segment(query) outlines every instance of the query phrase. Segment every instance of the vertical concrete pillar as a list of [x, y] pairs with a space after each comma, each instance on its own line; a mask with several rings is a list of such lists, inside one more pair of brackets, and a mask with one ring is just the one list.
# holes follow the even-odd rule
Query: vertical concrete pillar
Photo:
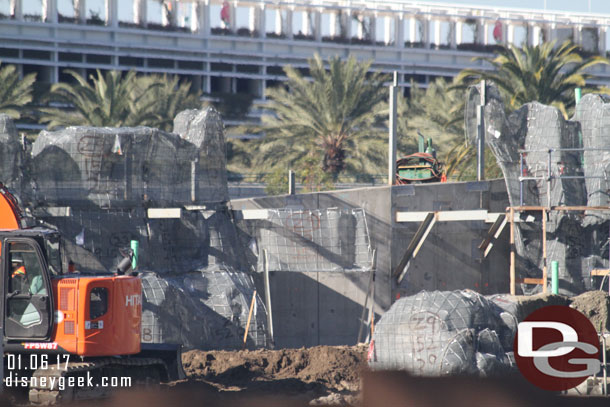
[[106, 21], [106, 25], [110, 27], [118, 27], [118, 0], [106, 0], [105, 3]]
[[507, 45], [508, 43], [508, 29], [509, 25], [508, 21], [506, 21], [502, 23], [502, 39], [501, 43], [504, 45]]
[[421, 21], [421, 22], [423, 26], [423, 34], [422, 41], [424, 45], [425, 48], [430, 48], [430, 18], [426, 18]]
[[338, 21], [339, 14], [334, 11], [330, 13], [329, 24], [329, 33], [330, 37], [339, 37], [340, 35], [340, 31]]
[[391, 43], [392, 41], [392, 33], [391, 31], [392, 19], [388, 17], [382, 17], [384, 26], [384, 42], [386, 45]]
[[363, 39], [364, 37], [364, 16], [361, 14], [359, 14], [358, 17], [358, 21], [359, 23], [357, 29], [357, 38], [359, 39]]
[[314, 32], [315, 40], [317, 41], [321, 41], [322, 33], [322, 28], [321, 9], [316, 9], [314, 13], [315, 22], [314, 27]]
[[42, 0], [42, 20], [45, 22], [55, 23], [58, 21], [57, 4], [57, 0]]
[[285, 34], [287, 38], [292, 39], [293, 37], [293, 11], [292, 9], [288, 9], [287, 11], [286, 9], [285, 23], [284, 34]]
[[433, 39], [435, 47], [440, 47], [442, 43], [441, 34], [441, 30], [442, 20], [438, 19], [434, 21], [434, 39]]
[[463, 21], [461, 20], [457, 20], [455, 24], [455, 37], [456, 47], [457, 49], [457, 45], [459, 45], [463, 43]]
[[602, 55], [603, 56], [605, 56], [607, 49], [606, 39], [607, 37], [607, 27], [602, 27], [598, 28], [598, 53]]
[[507, 29], [507, 44], [511, 44], [514, 45], [515, 43], [515, 38], [514, 25], [511, 23], [509, 23]]
[[573, 33], [574, 41], [575, 44], [582, 45], [582, 26], [580, 25], [575, 25], [573, 29]]
[[475, 24], [474, 43], [479, 44], [483, 44], [484, 42], [483, 37], [484, 39], [484, 34], [483, 30], [484, 30], [481, 20], [477, 19]]
[[138, 25], [142, 26], [146, 26], [147, 22], [147, 0], [133, 0], [133, 22]]
[[376, 14], [370, 17], [369, 30], [370, 39], [373, 44], [376, 42], [377, 38], [376, 28], [377, 24], [377, 16]]
[[530, 26], [530, 28], [532, 32], [532, 45], [535, 46], [539, 46], [541, 43], [541, 35], [542, 33], [541, 28], [538, 24], [534, 26]]
[[23, 0], [10, 0], [10, 5], [9, 3], [10, 10], [9, 12], [12, 17], [17, 20], [22, 20], [23, 18]]
[[483, 23], [482, 27], [483, 31], [483, 43], [484, 45], [488, 45], [492, 43], [491, 37], [490, 34], [490, 25], [488, 21], [487, 20]]
[[543, 29], [544, 36], [544, 40], [545, 42], [549, 42], [553, 40], [553, 31], [551, 27], [551, 25], [545, 24], [542, 29]]
[[258, 25], [256, 29], [258, 30], [259, 36], [261, 38], [266, 38], [266, 8], [264, 3], [261, 3], [258, 8], [259, 17], [258, 21]]
[[85, 23], [86, 21], [86, 0], [73, 0], [74, 12], [75, 20], [80, 23]]
[[417, 31], [418, 21], [415, 17], [411, 17], [409, 20], [409, 42], [413, 44], [413, 43], [417, 42]]
[[395, 46], [400, 48], [404, 47], [404, 17], [402, 13], [399, 16], [394, 19], [395, 25]]
[[281, 8], [277, 8], [276, 10], [275, 8], [274, 19], [274, 31], [277, 36], [281, 35], [283, 31], [282, 12]]
[[234, 2], [230, 2], [229, 11], [229, 28], [231, 32], [235, 33], [236, 31], [236, 7]]
[[190, 23], [190, 29], [192, 33], [198, 32], [202, 29], [203, 25], [203, 10], [204, 4], [197, 2], [191, 3], [191, 13], [192, 15]]
[[450, 24], [449, 28], [450, 48], [452, 49], [456, 49], [457, 47], [457, 37], [456, 33], [457, 25], [456, 21], [451, 21]]
[[303, 12], [302, 22], [302, 26], [301, 30], [302, 34], [306, 36], [311, 35], [311, 12], [312, 11], [308, 10]]
[[[201, 20], [201, 24], [199, 26], [199, 34], [206, 36], [210, 35], [211, 31], [210, 7], [209, 0], [204, 1], [206, 2], [200, 3], [201, 7], [201, 14], [200, 16]], [[205, 86], [210, 86], [210, 82], [209, 77], [206, 82]]]

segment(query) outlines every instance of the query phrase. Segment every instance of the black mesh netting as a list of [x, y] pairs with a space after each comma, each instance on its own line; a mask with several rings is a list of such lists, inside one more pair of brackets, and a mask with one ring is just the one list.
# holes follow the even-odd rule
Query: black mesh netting
[[498, 300], [509, 303], [503, 298], [488, 298], [470, 290], [447, 292], [436, 291], [432, 292], [423, 291], [415, 295], [399, 299], [382, 317], [376, 327], [374, 335], [374, 351], [368, 363], [373, 369], [395, 369], [406, 370], [418, 375], [433, 376], [456, 374], [471, 374], [492, 375], [509, 371], [513, 366], [511, 353], [512, 343], [517, 323], [514, 315], [507, 311], [510, 306], [496, 304]]

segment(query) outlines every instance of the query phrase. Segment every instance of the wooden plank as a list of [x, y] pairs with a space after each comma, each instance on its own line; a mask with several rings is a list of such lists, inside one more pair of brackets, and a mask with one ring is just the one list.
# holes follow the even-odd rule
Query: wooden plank
[[[439, 211], [435, 212], [437, 221], [441, 222], [452, 221], [488, 221], [489, 215], [487, 210], [459, 210], [457, 211]], [[423, 222], [429, 212], [422, 211], [404, 212], [396, 212], [396, 222]]]
[[149, 208], [147, 211], [147, 215], [149, 219], [177, 219], [181, 218], [181, 208]]
[[481, 243], [478, 248], [484, 252], [483, 258], [484, 256], [485, 258], [493, 246], [493, 240], [497, 239], [505, 226], [507, 221], [506, 214], [498, 217], [492, 225], [488, 231], [487, 235]]
[[392, 275], [397, 276], [397, 282], [400, 283], [406, 274], [407, 266], [411, 259], [415, 257], [420, 248], [430, 231], [435, 222], [436, 216], [434, 212], [429, 212], [425, 219], [421, 224], [410, 242], [397, 267]]
[[541, 278], [523, 278], [518, 281], [519, 283], [530, 284], [542, 285], [544, 282], [545, 281]]
[[592, 270], [591, 271], [591, 276], [605, 276], [609, 274], [610, 274], [610, 269], [594, 269]]

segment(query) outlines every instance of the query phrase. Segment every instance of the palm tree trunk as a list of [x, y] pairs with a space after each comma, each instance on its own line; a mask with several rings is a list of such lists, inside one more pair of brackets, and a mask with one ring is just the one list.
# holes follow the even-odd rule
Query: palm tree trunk
[[324, 152], [323, 165], [322, 167], [323, 171], [329, 174], [333, 177], [333, 181], [336, 181], [340, 172], [344, 169], [345, 163], [345, 151], [341, 144], [328, 144], [324, 146]]

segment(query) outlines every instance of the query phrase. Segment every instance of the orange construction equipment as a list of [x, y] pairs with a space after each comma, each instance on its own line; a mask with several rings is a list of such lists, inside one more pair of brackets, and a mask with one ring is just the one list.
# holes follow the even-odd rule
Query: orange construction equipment
[[[59, 232], [48, 228], [30, 227], [14, 196], [0, 183], [0, 259], [4, 286], [2, 303], [5, 377], [29, 382], [29, 402], [36, 404], [52, 404], [74, 398], [101, 397], [109, 388], [102, 383], [79, 381], [79, 378], [92, 377], [109, 380], [115, 377], [129, 377], [131, 385], [141, 382], [176, 380], [184, 377], [180, 356], [180, 346], [141, 344], [142, 282], [131, 269], [131, 261], [122, 261], [115, 272], [102, 275], [82, 275], [70, 272]], [[52, 379], [59, 383], [60, 377], [87, 385], [72, 387], [48, 386]]]

